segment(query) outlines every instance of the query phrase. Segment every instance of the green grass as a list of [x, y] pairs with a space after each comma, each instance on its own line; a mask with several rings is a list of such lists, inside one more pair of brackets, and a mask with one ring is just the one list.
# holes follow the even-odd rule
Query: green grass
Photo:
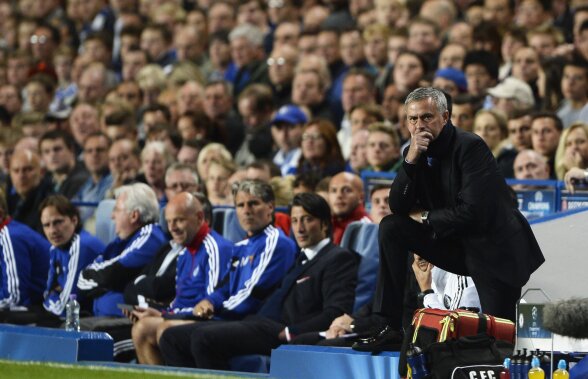
[[0, 360], [0, 377], [3, 379], [20, 379], [24, 378], [31, 379], [67, 379], [71, 378], [90, 379], [162, 379], [185, 378], [212, 379], [238, 379], [243, 377], [219, 374], [175, 372], [171, 370], [167, 371], [158, 371], [129, 368], [113, 368], [101, 366], [72, 365], [53, 363], [23, 362], [8, 361]]

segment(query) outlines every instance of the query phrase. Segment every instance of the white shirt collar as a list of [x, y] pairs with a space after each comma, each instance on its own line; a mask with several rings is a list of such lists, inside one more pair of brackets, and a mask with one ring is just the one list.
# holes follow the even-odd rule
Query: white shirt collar
[[301, 249], [303, 253], [304, 252], [307, 257], [308, 262], [309, 261], [311, 260], [330, 242], [330, 238], [326, 238], [322, 240], [317, 244], [306, 248]]

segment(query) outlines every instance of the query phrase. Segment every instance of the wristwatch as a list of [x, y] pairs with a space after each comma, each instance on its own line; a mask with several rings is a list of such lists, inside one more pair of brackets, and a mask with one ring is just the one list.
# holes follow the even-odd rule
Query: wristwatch
[[421, 222], [426, 225], [430, 224], [429, 223], [428, 216], [429, 218], [429, 211], [423, 211], [421, 214]]
[[417, 297], [418, 303], [424, 306], [424, 299], [426, 295], [434, 293], [435, 292], [431, 289], [427, 289], [427, 290], [420, 292]]

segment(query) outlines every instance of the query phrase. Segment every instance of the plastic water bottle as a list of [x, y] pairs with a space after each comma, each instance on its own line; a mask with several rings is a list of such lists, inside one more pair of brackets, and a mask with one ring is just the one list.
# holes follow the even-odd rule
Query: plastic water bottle
[[80, 331], [80, 304], [77, 302], [75, 293], [69, 296], [69, 300], [66, 305], [66, 312], [65, 331]]
[[566, 369], [566, 361], [562, 359], [561, 359], [558, 364], [558, 368], [557, 370], [553, 372], [553, 379], [569, 379], [569, 373]]
[[412, 375], [412, 379], [420, 379], [424, 378], [429, 374], [428, 370], [426, 366], [426, 358], [421, 349], [411, 343], [407, 351], [407, 361], [410, 371]]
[[531, 368], [528, 373], [528, 378], [531, 379], [545, 379], [545, 374], [543, 370], [542, 369], [541, 370], [539, 357], [534, 356], [532, 359], [531, 364]]

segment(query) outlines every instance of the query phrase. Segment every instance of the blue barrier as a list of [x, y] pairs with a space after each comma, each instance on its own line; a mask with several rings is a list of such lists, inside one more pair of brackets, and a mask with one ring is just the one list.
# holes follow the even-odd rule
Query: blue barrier
[[314, 346], [283, 345], [272, 351], [270, 377], [278, 379], [322, 379], [326, 378], [349, 379], [365, 378], [376, 379], [399, 379], [398, 369], [399, 352], [383, 352], [377, 355], [369, 353], [355, 351], [350, 348]]
[[0, 359], [31, 361], [43, 361], [67, 363], [75, 363], [81, 361], [113, 361], [113, 340], [107, 333], [99, 332], [71, 332], [60, 329], [56, 329], [2, 324], [0, 328]]

